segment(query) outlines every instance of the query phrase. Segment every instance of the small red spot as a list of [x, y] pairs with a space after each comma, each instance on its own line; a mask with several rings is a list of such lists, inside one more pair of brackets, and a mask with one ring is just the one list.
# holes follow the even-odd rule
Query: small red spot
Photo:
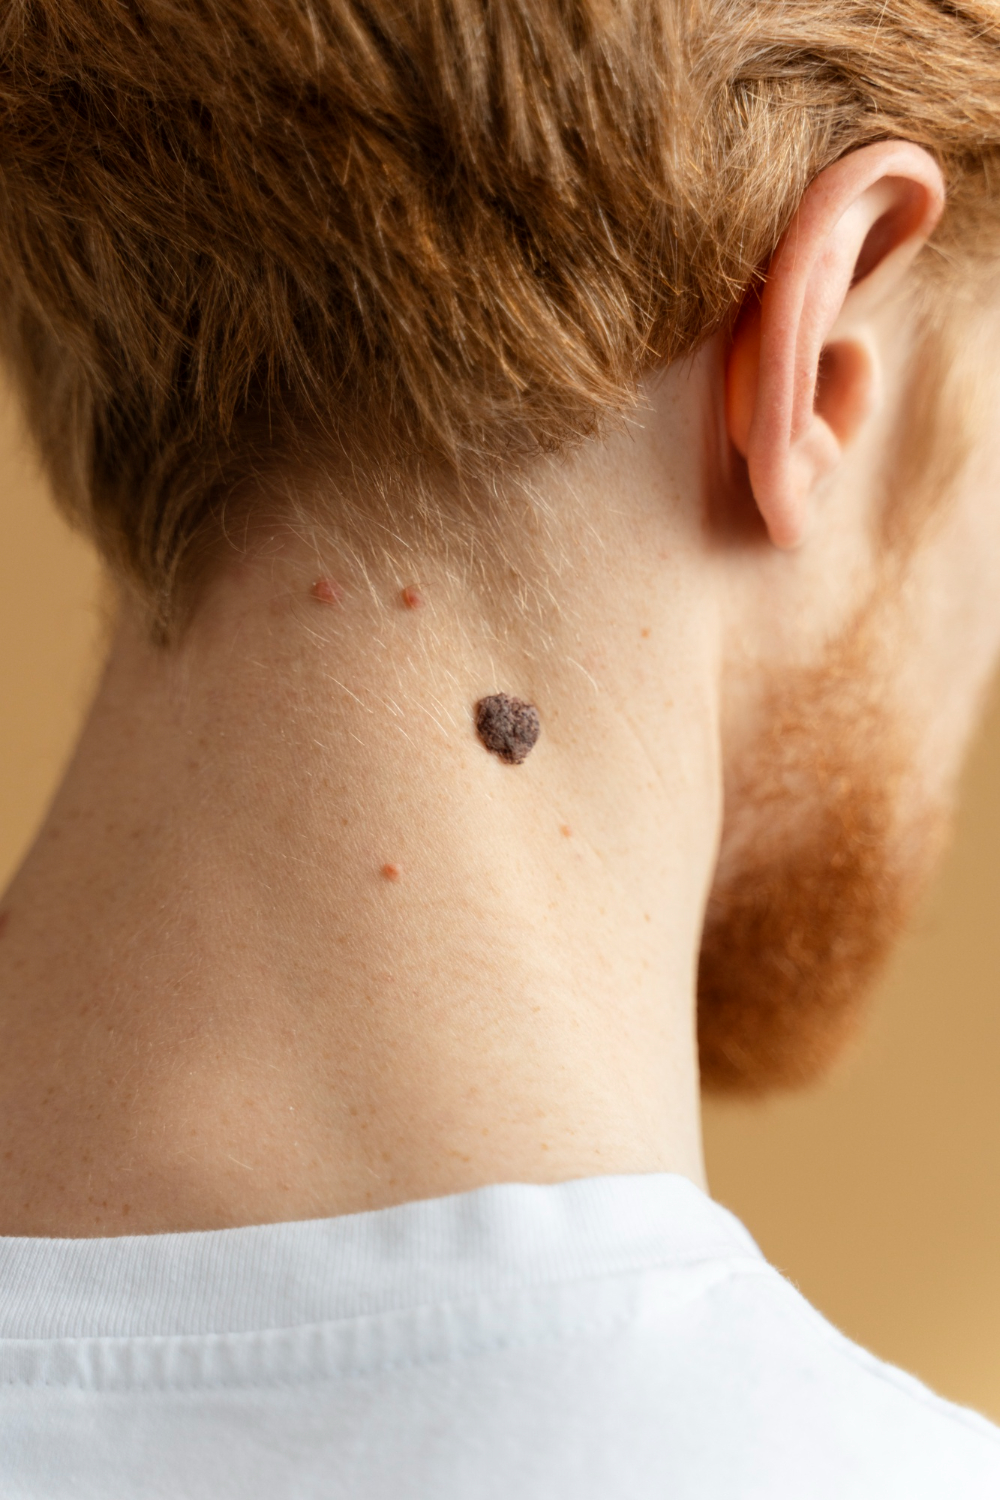
[[342, 592], [338, 585], [328, 577], [324, 576], [317, 579], [312, 585], [310, 591], [311, 596], [319, 602], [332, 605], [340, 603], [342, 599]]
[[387, 862], [381, 868], [381, 873], [384, 878], [389, 881], [398, 881], [402, 873], [401, 868], [397, 863]]
[[566, 824], [560, 826], [560, 832], [562, 836], [568, 838], [572, 836], [572, 829]]
[[422, 607], [424, 600], [422, 594], [416, 586], [411, 585], [404, 587], [401, 593], [401, 598], [405, 607], [409, 609], [416, 609]]
[[649, 627], [644, 627], [641, 631], [641, 638], [646, 639], [650, 637], [651, 631]]

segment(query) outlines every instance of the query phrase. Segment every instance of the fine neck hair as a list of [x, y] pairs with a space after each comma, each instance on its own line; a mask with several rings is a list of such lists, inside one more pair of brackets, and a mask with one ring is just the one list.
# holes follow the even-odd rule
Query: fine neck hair
[[[712, 348], [655, 383], [656, 422], [634, 421], [535, 471], [522, 488], [506, 545], [475, 566], [442, 548], [391, 555], [363, 569], [348, 550], [278, 525], [217, 570], [181, 639], [166, 648], [151, 641], [140, 614], [122, 605], [105, 673], [76, 753], [41, 833], [3, 902], [6, 927], [0, 949], [0, 1088], [15, 1147], [6, 1154], [3, 1233], [91, 1235], [168, 1231], [332, 1215], [509, 1180], [544, 1182], [603, 1173], [673, 1170], [702, 1181], [695, 1018], [696, 959], [720, 823], [718, 578], [703, 546], [706, 466], [692, 438], [718, 398], [719, 354]], [[475, 703], [501, 691], [537, 705], [542, 736], [523, 765], [505, 764], [476, 738]]]
[[[138, 612], [123, 604], [103, 684], [51, 814], [0, 907], [0, 1097], [7, 1143], [0, 1162], [1, 1233], [92, 1235], [199, 1228], [330, 1215], [506, 1182], [673, 1170], [703, 1180], [698, 1117], [698, 1056], [712, 1084], [749, 1090], [807, 1081], [837, 1051], [865, 987], [912, 904], [1000, 636], [995, 576], [999, 451], [989, 441], [951, 478], [948, 504], [914, 545], [894, 551], [883, 538], [887, 491], [922, 325], [911, 269], [942, 216], [941, 166], [915, 142], [883, 141], [847, 153], [809, 184], [754, 296], [731, 325], [643, 379], [631, 418], [499, 480], [479, 511], [441, 490], [441, 526], [422, 534], [410, 517], [431, 514], [427, 493], [401, 508], [384, 547], [350, 547], [291, 509], [271, 528], [257, 511], [246, 544], [221, 557], [179, 639], [157, 646]], [[500, 694], [518, 701], [541, 736], [522, 763], [506, 763], [480, 706]], [[334, 483], [312, 496], [316, 516], [339, 513]]]

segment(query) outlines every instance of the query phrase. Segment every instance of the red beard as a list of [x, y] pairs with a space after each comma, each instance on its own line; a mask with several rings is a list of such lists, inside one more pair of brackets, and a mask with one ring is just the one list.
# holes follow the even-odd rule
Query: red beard
[[798, 673], [774, 695], [764, 731], [728, 795], [720, 861], [707, 909], [699, 967], [698, 1034], [703, 1083], [709, 1090], [750, 1093], [807, 1083], [825, 1070], [855, 1029], [867, 991], [901, 931], [941, 847], [947, 817], [915, 790], [904, 741], [891, 716], [891, 674], [874, 672], [872, 663], [887, 655], [874, 630], [875, 606], [859, 619], [818, 668]]

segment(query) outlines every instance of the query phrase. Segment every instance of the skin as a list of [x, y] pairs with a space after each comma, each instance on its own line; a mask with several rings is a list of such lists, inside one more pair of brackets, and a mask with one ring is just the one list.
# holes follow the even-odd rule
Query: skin
[[[194, 1229], [337, 1214], [509, 1180], [547, 1182], [605, 1172], [679, 1171], [702, 1183], [693, 989], [705, 909], [719, 854], [728, 880], [763, 830], [737, 794], [776, 688], [819, 663], [877, 585], [880, 470], [903, 395], [911, 334], [906, 295], [912, 260], [941, 208], [938, 169], [916, 146], [889, 144], [859, 151], [816, 179], [776, 255], [762, 306], [687, 362], [648, 381], [642, 413], [624, 429], [538, 468], [530, 483], [542, 506], [514, 495], [502, 564], [481, 575], [430, 549], [361, 573], [353, 556], [275, 529], [214, 581], [183, 642], [168, 652], [147, 644], [140, 622], [123, 609], [102, 687], [46, 825], [4, 900], [0, 955], [0, 1233], [81, 1236]], [[989, 435], [879, 623], [880, 709], [911, 748], [901, 798], [931, 803], [947, 794], [1000, 641], [1000, 442]], [[476, 740], [472, 706], [499, 689], [539, 706], [543, 734], [523, 766], [505, 766]], [[877, 223], [875, 259], [852, 287], [853, 272]], [[336, 580], [335, 608], [311, 591], [318, 576]], [[817, 402], [819, 355], [839, 348]], [[416, 575], [423, 609], [398, 607]]]

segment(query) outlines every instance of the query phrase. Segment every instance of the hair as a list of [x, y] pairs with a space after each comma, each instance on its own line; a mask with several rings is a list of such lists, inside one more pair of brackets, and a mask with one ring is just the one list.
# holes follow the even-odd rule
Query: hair
[[266, 0], [5, 0], [0, 26], [0, 341], [59, 500], [167, 627], [199, 550], [212, 545], [238, 496], [252, 506], [288, 464], [336, 475], [359, 494], [415, 493], [431, 471], [471, 485], [592, 434], [631, 405], [644, 370], [687, 353], [727, 321], [757, 282], [810, 179], [845, 151], [881, 138], [910, 138], [932, 151], [946, 172], [950, 203], [926, 265], [954, 279], [1000, 221], [1000, 37], [992, 4], [970, 0]]
[[785, 674], [771, 686], [757, 732], [727, 790], [727, 815], [699, 953], [697, 1012], [700, 1076], [707, 1092], [750, 1095], [809, 1084], [824, 1074], [858, 1032], [874, 982], [910, 919], [949, 832], [951, 786], [929, 791], [914, 772], [914, 728], [890, 711], [900, 636], [909, 627], [898, 596], [906, 570], [905, 552], [884, 554], [881, 578], [819, 659]]

